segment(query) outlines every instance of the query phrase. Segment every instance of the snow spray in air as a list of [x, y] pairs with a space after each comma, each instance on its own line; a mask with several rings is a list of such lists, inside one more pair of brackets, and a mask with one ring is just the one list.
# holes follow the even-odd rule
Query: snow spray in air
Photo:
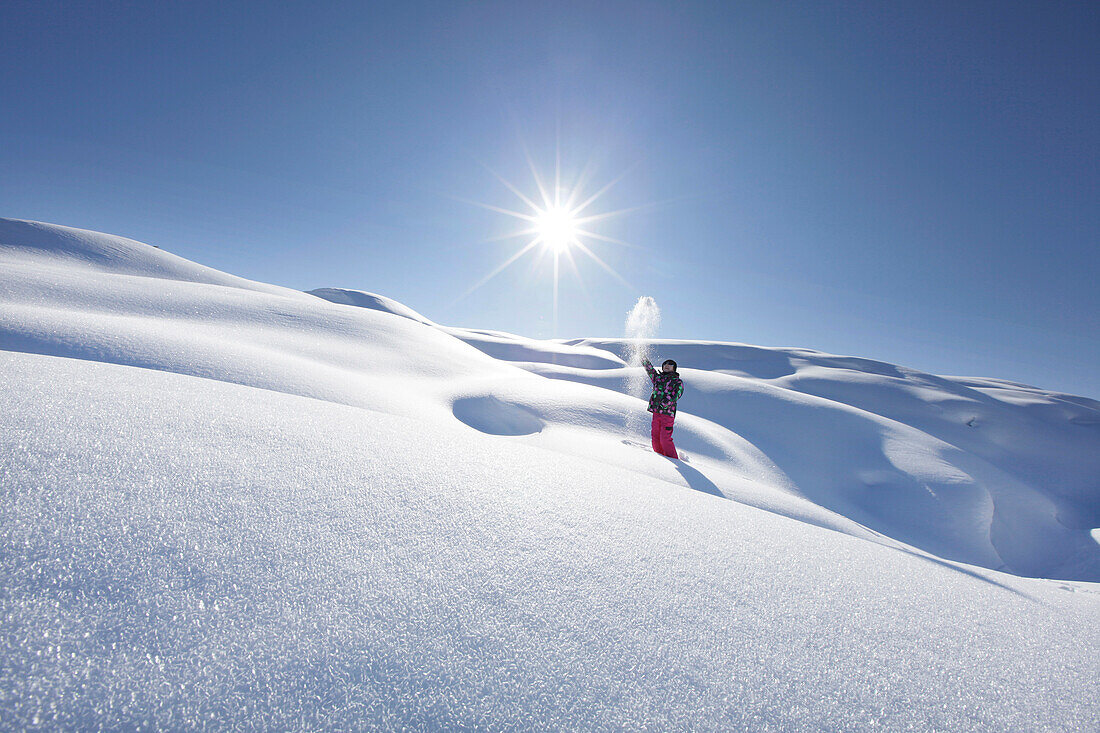
[[[660, 310], [653, 297], [641, 296], [627, 316], [625, 326], [627, 363], [630, 368], [626, 386], [628, 394], [647, 401], [651, 391], [651, 384], [647, 374], [641, 367], [643, 358], [651, 358], [651, 341], [656, 337], [660, 322]], [[635, 414], [633, 410], [628, 414], [625, 426], [628, 434], [635, 434], [646, 431], [646, 413]]]

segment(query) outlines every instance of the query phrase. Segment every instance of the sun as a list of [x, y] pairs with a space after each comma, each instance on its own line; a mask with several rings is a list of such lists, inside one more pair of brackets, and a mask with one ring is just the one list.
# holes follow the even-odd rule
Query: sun
[[586, 165], [575, 180], [568, 184], [563, 182], [559, 151], [552, 181], [544, 181], [528, 153], [527, 159], [537, 194], [530, 196], [485, 165], [487, 170], [524, 204], [526, 211], [519, 211], [459, 197], [454, 198], [522, 221], [522, 228], [497, 239], [525, 238], [525, 244], [457, 298], [455, 302], [467, 296], [529, 253], [535, 253], [541, 262], [548, 255], [552, 265], [553, 299], [553, 328], [555, 335], [557, 328], [559, 278], [562, 263], [570, 268], [586, 297], [587, 293], [574, 252], [592, 261], [627, 288], [634, 291], [634, 287], [592, 250], [594, 241], [629, 247], [627, 242], [592, 231], [593, 226], [610, 218], [646, 207], [638, 207], [595, 213], [592, 206], [627, 174], [623, 173], [588, 196], [584, 191], [589, 180], [590, 165]]
[[564, 253], [577, 241], [580, 231], [576, 213], [560, 205], [556, 205], [536, 212], [534, 219], [534, 229], [540, 242], [554, 253]]

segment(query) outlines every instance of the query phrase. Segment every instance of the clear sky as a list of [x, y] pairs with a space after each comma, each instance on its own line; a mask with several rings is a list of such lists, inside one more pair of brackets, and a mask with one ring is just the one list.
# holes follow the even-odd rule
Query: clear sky
[[[131, 236], [231, 273], [297, 288], [348, 287], [385, 294], [442, 323], [543, 337], [616, 336], [637, 297], [651, 294], [662, 308], [662, 337], [805, 347], [890, 361], [938, 373], [1001, 377], [1100, 399], [1100, 3], [1091, 2], [351, 2], [66, 2], [6, 0], [0, 6], [0, 213]], [[538, 195], [527, 157], [551, 187], [557, 160], [564, 191], [586, 170], [585, 194], [615, 182], [585, 213], [627, 212], [590, 224], [590, 232], [629, 243], [581, 239], [618, 277], [575, 249], [576, 271], [562, 258], [555, 334], [552, 254], [537, 247], [484, 285], [466, 292], [529, 240], [496, 238], [519, 229], [520, 221], [469, 201], [525, 212], [527, 207], [497, 176], [530, 198]]]

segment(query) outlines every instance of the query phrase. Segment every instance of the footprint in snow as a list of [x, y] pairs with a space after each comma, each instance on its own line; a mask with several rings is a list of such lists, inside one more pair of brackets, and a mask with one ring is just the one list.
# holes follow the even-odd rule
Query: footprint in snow
[[[651, 445], [628, 439], [624, 439], [620, 442], [624, 444], [629, 445], [643, 449], [649, 452], [654, 452]], [[684, 462], [689, 462], [687, 455], [680, 449], [676, 449], [680, 460]]]

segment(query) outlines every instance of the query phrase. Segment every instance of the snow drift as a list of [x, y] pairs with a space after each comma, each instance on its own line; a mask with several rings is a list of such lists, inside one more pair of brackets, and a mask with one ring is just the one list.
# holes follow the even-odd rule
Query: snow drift
[[0, 503], [0, 718], [13, 727], [644, 728], [1096, 728], [1100, 606], [1100, 405], [1091, 400], [991, 379], [942, 377], [859, 358], [713, 342], [657, 341], [656, 355], [678, 360], [686, 385], [675, 434], [689, 461], [676, 463], [639, 447], [624, 426], [645, 404], [629, 394], [628, 342], [620, 338], [547, 341], [438, 325], [390, 298], [354, 290], [295, 291], [229, 276], [132, 240], [47, 224], [0, 219], [0, 437], [4, 490]]

